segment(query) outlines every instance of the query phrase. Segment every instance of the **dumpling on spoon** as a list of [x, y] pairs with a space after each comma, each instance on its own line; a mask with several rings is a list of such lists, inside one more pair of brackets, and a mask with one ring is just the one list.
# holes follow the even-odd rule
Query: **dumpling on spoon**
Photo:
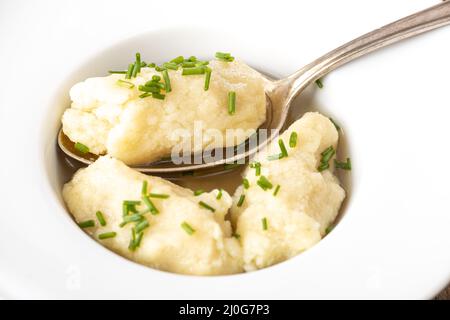
[[[90, 78], [73, 86], [70, 91], [71, 107], [65, 111], [62, 118], [63, 130], [70, 140], [86, 147], [89, 152], [99, 155], [108, 154], [129, 165], [149, 163], [170, 155], [173, 147], [185, 143], [188, 135], [192, 153], [211, 148], [234, 146], [244, 142], [266, 120], [266, 102], [263, 81], [259, 73], [242, 62], [213, 60], [209, 64], [196, 66], [195, 62], [170, 62], [165, 71], [154, 67], [142, 67], [135, 77], [129, 77], [125, 74], [114, 74], [104, 77]], [[237, 129], [232, 138], [226, 139], [226, 129]], [[160, 93], [152, 93], [156, 89]]]

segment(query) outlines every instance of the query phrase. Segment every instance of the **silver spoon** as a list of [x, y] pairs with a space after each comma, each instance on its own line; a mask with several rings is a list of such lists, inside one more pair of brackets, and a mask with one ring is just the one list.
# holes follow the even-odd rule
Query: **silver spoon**
[[[444, 2], [399, 20], [359, 37], [328, 53], [307, 65], [285, 79], [273, 80], [263, 75], [267, 104], [267, 120], [260, 128], [276, 130], [268, 130], [268, 137], [257, 145], [233, 156], [220, 160], [200, 164], [184, 165], [174, 165], [169, 161], [165, 161], [132, 167], [139, 171], [156, 174], [170, 174], [198, 170], [210, 170], [217, 166], [235, 163], [252, 155], [269, 143], [284, 126], [291, 103], [308, 85], [346, 63], [371, 52], [394, 43], [446, 25], [450, 23], [450, 2]], [[95, 159], [95, 154], [83, 157], [79, 155], [65, 143], [66, 138], [60, 129], [58, 136], [58, 144], [63, 152], [71, 158], [75, 159], [85, 164], [91, 164]]]

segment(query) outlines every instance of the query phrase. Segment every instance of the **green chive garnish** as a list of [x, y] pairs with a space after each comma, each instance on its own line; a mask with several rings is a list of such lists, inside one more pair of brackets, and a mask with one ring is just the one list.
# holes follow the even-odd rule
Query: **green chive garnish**
[[215, 212], [215, 209], [204, 202], [203, 201], [199, 201], [199, 203], [198, 203], [200, 207], [202, 207], [213, 212]]
[[130, 82], [125, 80], [120, 79], [116, 82], [119, 86], [131, 89], [134, 88], [134, 84]]
[[153, 198], [166, 199], [170, 197], [170, 195], [166, 194], [161, 194], [151, 193], [150, 192], [149, 197]]
[[318, 168], [318, 171], [321, 172], [329, 168], [329, 163], [325, 162], [326, 163], [321, 163]]
[[76, 142], [74, 146], [76, 150], [83, 154], [85, 154], [89, 153], [89, 147], [88, 147], [85, 145], [79, 142]]
[[156, 99], [163, 100], [165, 99], [165, 95], [157, 93], [152, 93], [152, 97]]
[[146, 195], [148, 191], [148, 184], [147, 180], [144, 180], [142, 184], [141, 193], [141, 195]]
[[135, 231], [138, 235], [140, 233], [145, 229], [149, 227], [149, 222], [146, 220], [144, 220], [140, 222], [135, 226]]
[[261, 174], [261, 163], [257, 162], [254, 162], [250, 164], [250, 168], [254, 168], [255, 170], [255, 175], [258, 176]]
[[113, 74], [126, 74], [127, 72], [128, 71], [123, 71], [109, 70], [108, 73]]
[[282, 153], [278, 153], [280, 154], [276, 154], [268, 156], [267, 159], [269, 161], [279, 160], [279, 159], [283, 158], [283, 157]]
[[198, 196], [205, 192], [203, 189], [198, 189], [200, 190], [195, 190], [194, 192], [194, 196]]
[[333, 156], [335, 153], [333, 146], [330, 146], [321, 153], [322, 159], [321, 157], [320, 163], [321, 163], [318, 168], [319, 173], [320, 172], [325, 170], [329, 168], [329, 161]]
[[216, 52], [215, 57], [221, 61], [230, 62], [234, 61], [234, 57], [232, 57], [230, 53], [218, 52]]
[[123, 203], [128, 206], [133, 206], [142, 204], [141, 203], [141, 201], [131, 200], [124, 200]]
[[197, 57], [193, 56], [190, 56], [187, 60], [187, 61], [192, 62], [196, 62], [197, 61]]
[[134, 64], [129, 64], [127, 72], [125, 78], [127, 79], [131, 79], [133, 70], [134, 68]]
[[196, 61], [195, 64], [195, 66], [205, 66], [209, 65], [209, 61]]
[[323, 84], [321, 79], [317, 79], [315, 82], [317, 86], [321, 89], [323, 88]]
[[244, 178], [243, 181], [243, 185], [245, 189], [248, 189], [250, 187], [250, 183], [249, 183], [248, 179]]
[[284, 141], [281, 139], [279, 139], [278, 142], [281, 152], [282, 157], [288, 157], [288, 153], [286, 147], [285, 148]]
[[95, 225], [95, 224], [94, 220], [89, 220], [85, 221], [78, 223], [78, 226], [81, 228], [85, 228], [94, 227]]
[[265, 232], [268, 228], [268, 222], [266, 217], [265, 216], [262, 220], [262, 228]]
[[351, 162], [350, 158], [347, 158], [346, 162], [340, 162], [335, 159], [334, 161], [335, 165], [336, 168], [346, 170], [351, 170]]
[[162, 89], [166, 90], [165, 89], [165, 84], [160, 82], [158, 82], [154, 80], [150, 80], [145, 83], [145, 87], [152, 87]]
[[139, 98], [146, 98], [152, 96], [152, 93], [148, 92], [146, 92], [144, 93], [140, 95], [139, 94]]
[[181, 226], [183, 229], [188, 235], [193, 235], [191, 234], [195, 233], [195, 229], [190, 226], [187, 222], [183, 222], [181, 225]]
[[136, 62], [133, 67], [132, 73], [131, 77], [134, 78], [136, 77], [139, 71], [140, 67], [140, 64], [139, 66], [137, 62]]
[[334, 226], [330, 225], [325, 229], [325, 234], [328, 234], [333, 230]]
[[276, 196], [278, 193], [280, 189], [280, 185], [277, 185], [274, 191], [273, 195]]
[[155, 215], [159, 213], [159, 211], [155, 206], [148, 196], [144, 195], [143, 194], [142, 199], [143, 201], [150, 211], [152, 215]]
[[156, 64], [154, 63], [151, 63], [147, 64], [147, 67], [151, 68], [155, 68], [156, 66]]
[[245, 199], [245, 195], [243, 194], [242, 194], [239, 199], [237, 203], [237, 207], [241, 207]]
[[200, 67], [187, 68], [183, 68], [182, 75], [197, 75], [204, 74], [206, 68], [202, 66], [198, 66]]
[[232, 115], [235, 113], [236, 109], [236, 93], [233, 91], [229, 92], [228, 93], [228, 112], [231, 116]]
[[122, 213], [124, 217], [128, 215], [129, 211], [129, 206], [124, 203], [122, 205]]
[[168, 73], [168, 71], [167, 70], [163, 70], [162, 73], [164, 79], [165, 87], [165, 91], [168, 92], [166, 93], [171, 92], [171, 86], [170, 79]]
[[184, 62], [184, 58], [183, 56], [179, 56], [175, 58], [170, 61], [171, 63], [175, 64], [179, 64], [183, 62]]
[[237, 239], [239, 240], [241, 236], [239, 234], [235, 233], [232, 235], [232, 236]]
[[106, 224], [107, 224], [102, 212], [101, 211], [97, 211], [96, 214], [96, 216], [101, 226], [106, 226]]
[[297, 140], [298, 136], [296, 132], [292, 132], [289, 139], [289, 144], [290, 148], [295, 148], [297, 144]]
[[220, 200], [222, 197], [222, 189], [219, 189], [218, 193], [216, 197], [217, 200]]
[[269, 189], [272, 189], [273, 185], [272, 184], [265, 176], [262, 176], [258, 179], [257, 184], [265, 191]]
[[206, 73], [205, 78], [204, 89], [206, 92], [209, 88], [211, 76], [211, 72], [212, 72], [211, 68], [207, 67], [205, 73]]
[[160, 72], [164, 70], [166, 70], [166, 68], [162, 66], [155, 66], [155, 70], [159, 72]]
[[159, 82], [161, 79], [161, 77], [157, 75], [153, 75], [152, 77], [152, 81]]
[[164, 68], [172, 70], [178, 70], [178, 65], [173, 63], [164, 63], [163, 66]]
[[105, 233], [99, 234], [98, 237], [101, 241], [102, 240], [116, 237], [117, 233], [115, 232], [107, 232]]
[[160, 92], [160, 88], [159, 88], [155, 86], [147, 86], [139, 85], [138, 89], [141, 91], [148, 93], [148, 92], [153, 93], [158, 93]]
[[181, 66], [184, 68], [188, 68], [195, 67], [196, 65], [196, 63], [194, 62], [187, 61], [182, 63], [181, 62]]
[[145, 218], [141, 215], [143, 214], [136, 213], [134, 214], [125, 216], [124, 218], [123, 216], [123, 221], [121, 225], [121, 227], [128, 223], [133, 222], [138, 222], [144, 219]]

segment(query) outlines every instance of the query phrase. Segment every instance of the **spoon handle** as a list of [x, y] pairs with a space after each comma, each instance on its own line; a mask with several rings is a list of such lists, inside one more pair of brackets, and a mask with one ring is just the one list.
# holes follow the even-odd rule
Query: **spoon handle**
[[282, 81], [287, 86], [286, 105], [302, 91], [306, 86], [342, 65], [359, 57], [381, 48], [402, 40], [446, 25], [450, 23], [450, 0], [411, 15], [368, 33], [347, 43], [328, 53], [302, 68]]

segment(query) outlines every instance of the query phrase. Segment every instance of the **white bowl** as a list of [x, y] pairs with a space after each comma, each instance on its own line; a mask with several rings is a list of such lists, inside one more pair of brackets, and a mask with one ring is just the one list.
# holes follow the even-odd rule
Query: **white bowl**
[[[278, 49], [258, 50], [258, 37], [233, 36], [221, 31], [190, 28], [173, 28], [143, 34], [118, 42], [74, 68], [48, 101], [37, 101], [35, 117], [25, 122], [30, 126], [26, 138], [22, 138], [24, 128], [16, 126], [14, 121], [2, 121], [3, 130], [18, 139], [6, 142], [7, 149], [16, 151], [17, 159], [2, 160], [2, 191], [9, 191], [4, 201], [0, 221], [0, 292], [4, 297], [61, 298], [235, 299], [352, 298], [430, 298], [446, 285], [450, 277], [450, 239], [449, 190], [450, 172], [444, 164], [450, 155], [445, 138], [450, 137], [448, 84], [442, 74], [443, 70], [450, 70], [450, 47], [443, 44], [450, 35], [450, 28], [442, 29], [392, 47], [345, 66], [324, 79], [324, 89], [310, 88], [299, 100], [300, 104], [332, 116], [344, 129], [353, 164], [351, 188], [342, 219], [333, 232], [310, 250], [290, 260], [260, 271], [229, 276], [211, 277], [183, 276], [154, 270], [129, 261], [107, 250], [88, 237], [70, 218], [61, 199], [61, 185], [70, 178], [61, 171], [56, 145], [56, 134], [60, 124], [60, 116], [69, 103], [68, 90], [74, 83], [90, 76], [105, 74], [105, 70], [125, 66], [138, 49], [146, 60], [161, 61], [171, 56], [212, 54], [224, 48], [256, 68], [277, 76], [287, 75], [299, 67], [298, 54], [287, 46], [282, 59], [273, 58]], [[8, 119], [21, 119], [22, 110], [8, 110]]]

